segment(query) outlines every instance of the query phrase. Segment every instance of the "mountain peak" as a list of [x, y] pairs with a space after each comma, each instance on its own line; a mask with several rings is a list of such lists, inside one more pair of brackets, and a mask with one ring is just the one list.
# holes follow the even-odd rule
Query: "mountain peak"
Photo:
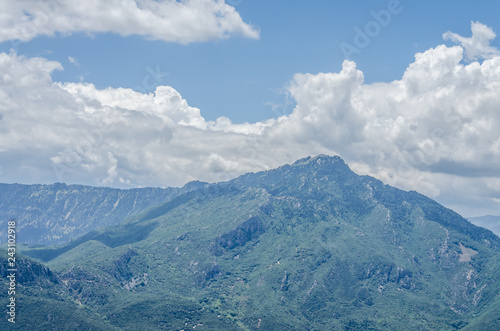
[[291, 165], [292, 170], [294, 168], [298, 170], [305, 171], [312, 171], [319, 174], [327, 173], [331, 174], [342, 175], [354, 174], [344, 160], [339, 156], [331, 156], [322, 154], [315, 156], [311, 156], [298, 160]]
[[318, 176], [323, 177], [333, 175], [332, 179], [336, 179], [354, 176], [355, 175], [341, 157], [337, 156], [332, 156], [321, 154], [316, 156], [309, 156], [298, 160], [291, 164], [286, 164], [280, 167], [274, 169], [262, 171], [255, 173], [247, 173], [228, 182], [234, 185], [243, 185], [243, 187], [252, 187], [259, 186], [274, 189], [279, 186], [283, 188], [288, 188], [295, 187], [292, 183], [307, 177], [309, 178]]
[[346, 164], [342, 158], [338, 156], [331, 156], [324, 154], [320, 154], [316, 156], [309, 156], [298, 160], [291, 165], [293, 166], [297, 166], [309, 164], [317, 164], [322, 165], [320, 164], [330, 163], [334, 164], [335, 163]]

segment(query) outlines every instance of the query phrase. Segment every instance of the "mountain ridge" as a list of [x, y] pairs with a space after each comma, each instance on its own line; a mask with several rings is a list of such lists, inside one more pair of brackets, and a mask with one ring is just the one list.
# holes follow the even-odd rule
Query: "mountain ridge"
[[4, 243], [7, 237], [5, 233], [7, 228], [6, 223], [9, 219], [16, 219], [19, 232], [18, 243], [41, 244], [61, 244], [93, 230], [108, 226], [115, 225], [147, 208], [153, 204], [159, 204], [180, 194], [206, 186], [208, 184], [197, 181], [187, 183], [183, 188], [149, 188], [117, 189], [105, 187], [96, 187], [81, 185], [68, 185], [63, 183], [27, 185], [23, 184], [0, 184], [0, 213], [3, 217], [0, 221], [0, 243]]
[[[358, 176], [363, 179], [365, 185], [374, 185], [374, 187], [369, 186], [370, 193], [376, 192], [381, 192], [382, 188], [388, 189], [392, 195], [374, 196], [385, 203], [395, 203], [391, 200], [392, 196], [398, 194], [403, 196], [407, 199], [416, 199], [427, 203], [426, 213], [431, 216], [434, 208], [438, 205], [445, 208], [455, 220], [459, 229], [472, 232], [477, 238], [498, 241], [498, 236], [494, 234], [491, 230], [481, 228], [477, 226], [473, 225], [460, 215], [452, 210], [441, 205], [434, 200], [427, 197], [413, 190], [409, 191], [402, 190], [383, 183], [383, 182], [373, 177], [365, 175], [362, 177], [353, 172], [341, 157], [321, 154], [315, 157], [306, 157], [298, 160], [290, 165], [288, 164], [269, 171], [264, 171], [242, 175], [232, 180], [228, 181], [229, 184], [240, 184], [245, 181], [251, 182], [259, 178], [262, 182], [264, 177], [271, 182], [273, 180], [268, 178], [275, 173], [284, 172], [283, 175], [295, 168], [312, 167], [312, 169], [322, 170], [326, 167], [327, 171], [324, 175], [333, 175], [335, 180], [339, 176]], [[248, 185], [243, 184], [244, 188], [252, 185]], [[269, 184], [261, 184], [265, 187]]]
[[[21, 231], [19, 242], [30, 244], [62, 244], [88, 232], [108, 226], [113, 226], [155, 205], [159, 205], [183, 193], [218, 184], [223, 185], [242, 185], [246, 188], [252, 187], [251, 181], [265, 178], [271, 181], [274, 173], [280, 174], [306, 167], [319, 170], [326, 167], [330, 167], [340, 173], [358, 176], [349, 167], [341, 157], [321, 154], [313, 157], [309, 156], [271, 170], [244, 174], [226, 182], [216, 183], [211, 184], [198, 181], [189, 182], [181, 188], [145, 188], [117, 189], [105, 187], [94, 187], [82, 185], [68, 185], [63, 183], [26, 185], [22, 184], [0, 184], [0, 213], [4, 215], [0, 223], [0, 243], [4, 242], [4, 226], [8, 219], [17, 218], [19, 227]], [[367, 183], [378, 183], [386, 185], [377, 179], [369, 176], [361, 176], [366, 178]], [[63, 205], [56, 205], [60, 196], [64, 196], [61, 200], [66, 199]], [[44, 201], [35, 201], [37, 196], [47, 195]], [[89, 219], [86, 210], [94, 211]], [[53, 197], [52, 201], [47, 201], [49, 196]], [[101, 198], [94, 202], [96, 196]], [[269, 189], [269, 185], [262, 185]], [[482, 225], [490, 225], [483, 222]]]

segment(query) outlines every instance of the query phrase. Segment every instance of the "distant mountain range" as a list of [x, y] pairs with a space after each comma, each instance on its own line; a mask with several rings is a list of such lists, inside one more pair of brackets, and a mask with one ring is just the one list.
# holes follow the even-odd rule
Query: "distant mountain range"
[[[368, 176], [360, 176], [351, 171], [340, 157], [321, 156], [307, 158], [269, 171], [246, 174], [228, 182], [213, 184], [197, 183], [164, 196], [160, 202], [143, 197], [140, 207], [130, 208], [132, 197], [117, 218], [110, 218], [104, 228], [95, 216], [86, 229], [94, 229], [63, 245], [47, 247], [18, 245], [25, 257], [19, 260], [19, 281], [21, 309], [14, 329], [25, 330], [27, 326], [39, 330], [67, 329], [84, 330], [390, 330], [500, 330], [500, 238], [488, 230], [474, 225], [453, 211], [418, 193], [399, 190]], [[114, 192], [113, 198], [100, 197], [98, 202], [77, 204], [81, 214], [93, 215], [95, 206], [105, 206], [100, 215], [112, 215], [121, 203]], [[45, 207], [66, 211], [74, 204], [57, 195]], [[28, 242], [36, 242], [36, 226], [25, 228], [31, 232]], [[64, 228], [64, 220], [57, 218], [56, 227]], [[5, 329], [7, 319], [1, 319], [0, 328]], [[0, 290], [0, 297], [6, 301], [6, 293]], [[1, 267], [0, 271], [5, 277], [7, 268]], [[49, 234], [49, 227], [38, 226]], [[94, 201], [90, 192], [86, 199]]]
[[160, 204], [180, 194], [206, 186], [206, 183], [198, 182], [192, 182], [181, 188], [141, 188], [124, 190], [101, 187], [93, 187], [78, 185], [68, 185], [59, 183], [48, 185], [0, 184], [0, 244], [5, 242], [7, 237], [5, 233], [7, 227], [6, 222], [10, 219], [16, 219], [19, 232], [18, 243], [38, 244], [42, 245], [55, 244], [63, 244], [93, 230], [117, 224], [149, 207]]

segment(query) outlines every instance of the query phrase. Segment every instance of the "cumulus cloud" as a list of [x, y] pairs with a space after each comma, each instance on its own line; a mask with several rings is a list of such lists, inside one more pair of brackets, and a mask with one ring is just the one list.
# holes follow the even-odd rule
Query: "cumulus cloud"
[[443, 38], [446, 40], [450, 40], [459, 44], [464, 48], [466, 60], [473, 61], [483, 59], [487, 59], [498, 56], [500, 55], [500, 51], [490, 45], [492, 40], [497, 36], [491, 28], [478, 22], [471, 22], [472, 36], [468, 38], [449, 31], [443, 34]]
[[221, 118], [216, 121], [206, 121], [201, 115], [199, 109], [190, 106], [174, 88], [160, 85], [153, 93], [143, 94], [130, 89], [118, 88], [97, 89], [94, 85], [86, 83], [58, 83], [51, 80], [52, 71], [62, 69], [61, 64], [41, 58], [27, 58], [13, 53], [0, 53], [0, 143], [1, 165], [4, 170], [4, 180], [19, 182], [49, 182], [60, 181], [114, 186], [181, 185], [190, 180], [197, 179], [215, 181], [227, 179], [243, 172], [266, 168], [268, 163], [274, 165], [271, 152], [268, 158], [250, 158], [256, 147], [250, 140], [255, 136], [262, 136], [262, 132], [273, 124], [274, 120], [251, 124], [233, 124], [228, 118]]
[[339, 73], [297, 74], [287, 88], [296, 105], [291, 114], [256, 123], [233, 124], [228, 117], [209, 122], [172, 87], [159, 85], [153, 93], [142, 93], [122, 88], [99, 89], [88, 83], [53, 83], [51, 76], [53, 71], [62, 69], [61, 64], [41, 58], [26, 58], [13, 52], [0, 54], [0, 149], [3, 181], [34, 182], [51, 182], [58, 181], [122, 187], [181, 185], [190, 180], [219, 181], [229, 179], [245, 172], [269, 169], [305, 156], [323, 153], [340, 155], [358, 172], [375, 176], [387, 183], [433, 196], [467, 214], [492, 213], [498, 210], [500, 195], [500, 137], [498, 133], [500, 122], [500, 57], [492, 57], [483, 61], [462, 64], [464, 47], [441, 45], [418, 54], [399, 80], [387, 83], [365, 84], [363, 75], [354, 62], [345, 60]]
[[56, 32], [63, 35], [79, 32], [92, 34], [110, 32], [124, 36], [139, 35], [151, 39], [187, 44], [187, 43], [222, 39], [235, 34], [254, 39], [259, 37], [259, 32], [252, 26], [244, 22], [234, 7], [227, 4], [222, 0], [163, 0], [159, 1], [151, 0], [92, 0], [84, 1], [50, 0], [46, 1], [30, 0], [16, 1], [0, 0], [0, 6], [2, 10], [0, 24], [0, 41], [16, 40], [27, 41], [41, 35], [53, 36]]

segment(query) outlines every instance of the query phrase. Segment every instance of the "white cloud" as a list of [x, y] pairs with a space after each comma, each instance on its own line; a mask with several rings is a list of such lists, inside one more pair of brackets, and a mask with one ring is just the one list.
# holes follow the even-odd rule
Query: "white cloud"
[[498, 213], [500, 170], [500, 137], [498, 133], [500, 122], [500, 57], [493, 57], [480, 63], [462, 64], [463, 47], [441, 45], [418, 54], [400, 79], [389, 83], [364, 84], [362, 73], [352, 61], [345, 61], [340, 73], [297, 74], [287, 89], [297, 105], [290, 115], [257, 123], [233, 124], [227, 117], [206, 122], [199, 109], [193, 107], [171, 86], [159, 86], [153, 93], [145, 94], [122, 88], [97, 89], [92, 83], [52, 83], [51, 72], [62, 69], [59, 63], [40, 58], [26, 58], [13, 53], [0, 55], [0, 150], [3, 172], [2, 181], [37, 182], [59, 181], [124, 187], [133, 186], [181, 185], [190, 180], [220, 181], [251, 171], [269, 169], [305, 156], [323, 153], [340, 155], [358, 171], [375, 176], [387, 183], [433, 196], [467, 214]]
[[473, 61], [481, 59], [487, 59], [498, 56], [500, 55], [500, 51], [490, 45], [492, 40], [497, 36], [491, 28], [478, 22], [471, 22], [472, 37], [466, 38], [468, 37], [463, 37], [455, 33], [449, 31], [443, 34], [443, 38], [460, 44], [465, 49], [465, 56], [467, 60]]
[[181, 43], [187, 43], [222, 39], [235, 34], [254, 39], [259, 37], [259, 32], [252, 26], [244, 22], [236, 10], [221, 0], [164, 0], [160, 1], [150, 0], [91, 0], [85, 1], [51, 0], [46, 1], [30, 0], [16, 1], [0, 0], [0, 6], [2, 10], [0, 24], [0, 41], [16, 40], [27, 41], [41, 35], [53, 36], [56, 32], [64, 35], [79, 32], [84, 32], [89, 34], [110, 32], [124, 36], [135, 35], [140, 35], [150, 39]]

